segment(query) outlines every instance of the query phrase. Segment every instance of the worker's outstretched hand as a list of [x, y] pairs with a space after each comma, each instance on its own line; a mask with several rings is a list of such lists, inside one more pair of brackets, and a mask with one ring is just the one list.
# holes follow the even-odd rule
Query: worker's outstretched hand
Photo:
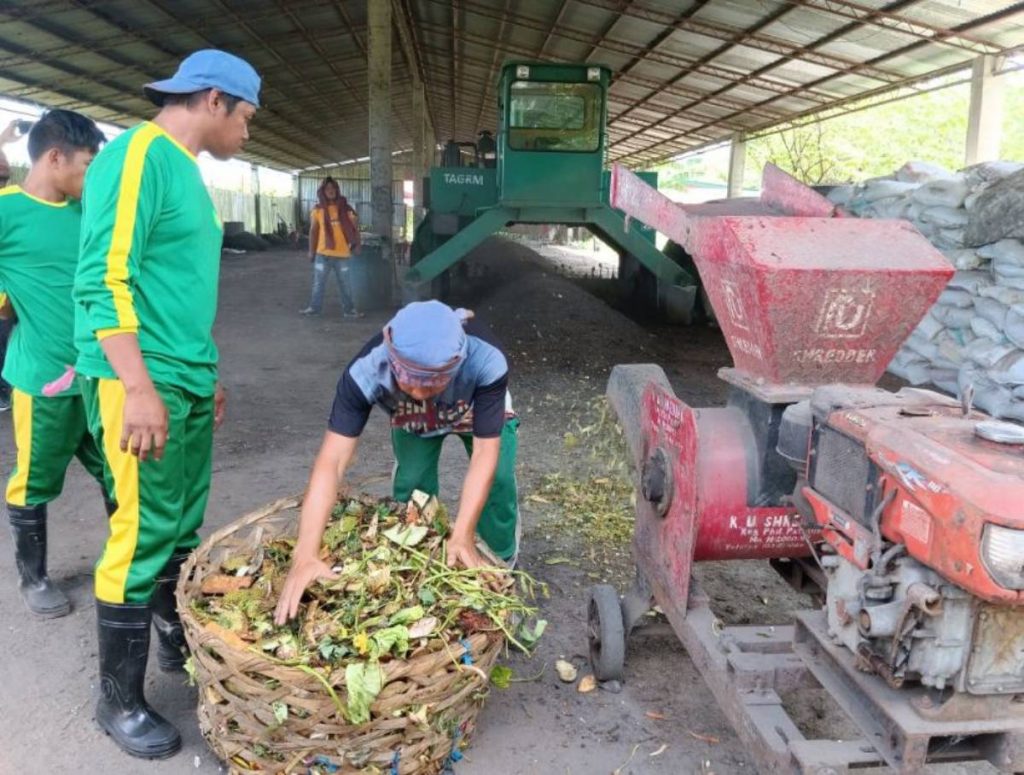
[[485, 568], [489, 569], [487, 573], [481, 573], [481, 581], [492, 589], [499, 590], [509, 583], [510, 577], [504, 568], [500, 568], [486, 558], [477, 548], [473, 537], [467, 540], [454, 535], [446, 543], [447, 566], [470, 569]]
[[274, 620], [277, 625], [282, 625], [296, 616], [302, 596], [309, 585], [318, 580], [333, 580], [339, 577], [327, 563], [317, 558], [300, 558], [296, 557], [286, 579], [275, 613]]
[[449, 567], [457, 567], [471, 569], [492, 566], [477, 549], [473, 539], [463, 539], [455, 535], [448, 539], [446, 549], [447, 563]]

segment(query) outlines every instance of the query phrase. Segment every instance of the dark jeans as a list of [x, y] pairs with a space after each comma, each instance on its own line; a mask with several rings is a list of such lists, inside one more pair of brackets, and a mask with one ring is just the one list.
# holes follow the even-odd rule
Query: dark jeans
[[313, 272], [313, 280], [310, 307], [317, 313], [322, 312], [324, 295], [326, 287], [328, 274], [333, 274], [336, 279], [341, 299], [343, 314], [353, 314], [358, 310], [353, 299], [351, 274], [352, 260], [329, 257], [321, 254], [317, 254], [314, 261]]

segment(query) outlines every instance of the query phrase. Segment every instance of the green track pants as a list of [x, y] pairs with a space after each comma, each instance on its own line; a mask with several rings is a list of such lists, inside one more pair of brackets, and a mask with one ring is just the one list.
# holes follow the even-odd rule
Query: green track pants
[[13, 424], [17, 452], [16, 463], [9, 480], [6, 492], [7, 503], [19, 507], [32, 507], [46, 504], [56, 499], [62, 491], [67, 469], [72, 459], [77, 457], [84, 467], [103, 487], [105, 495], [109, 495], [104, 476], [103, 458], [88, 429], [85, 402], [80, 395], [46, 397], [30, 395], [15, 388], [12, 392]]
[[[502, 433], [497, 471], [476, 531], [495, 555], [505, 561], [513, 560], [518, 553], [520, 532], [517, 484], [515, 474], [518, 420], [514, 418], [506, 421]], [[400, 429], [392, 429], [392, 443], [396, 461], [393, 484], [393, 496], [397, 501], [406, 502], [416, 488], [430, 495], [439, 494], [438, 463], [445, 436], [422, 437]], [[455, 434], [461, 439], [468, 454], [472, 454], [473, 438], [471, 434]]]
[[115, 604], [148, 602], [153, 592], [156, 578], [173, 554], [191, 552], [200, 542], [198, 531], [202, 524], [210, 486], [214, 409], [214, 397], [198, 397], [178, 387], [156, 384], [169, 415], [168, 438], [162, 460], [148, 459], [141, 462], [131, 452], [120, 450], [125, 399], [125, 390], [120, 380], [84, 378], [82, 382], [90, 428], [104, 456], [105, 472], [114, 492], [117, 508], [110, 520], [110, 533], [96, 568], [96, 598], [103, 602]]

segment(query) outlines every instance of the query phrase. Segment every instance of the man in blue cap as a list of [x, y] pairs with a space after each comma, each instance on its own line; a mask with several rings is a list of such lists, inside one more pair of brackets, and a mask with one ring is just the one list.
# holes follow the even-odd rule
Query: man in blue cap
[[103, 453], [106, 475], [117, 504], [106, 545], [95, 573], [101, 695], [95, 714], [99, 724], [127, 754], [145, 758], [165, 758], [182, 746], [178, 731], [147, 704], [143, 690], [152, 621], [159, 638], [158, 661], [164, 670], [184, 670], [183, 635], [174, 600], [174, 587], [182, 561], [197, 544], [209, 491], [213, 432], [223, 419], [225, 400], [217, 375], [218, 352], [211, 335], [216, 311], [222, 227], [195, 160], [201, 151], [226, 160], [240, 151], [248, 136], [248, 124], [259, 105], [260, 77], [246, 61], [222, 51], [205, 49], [186, 57], [172, 78], [146, 85], [145, 94], [161, 109], [155, 119], [135, 127], [109, 143], [90, 165], [85, 184], [79, 265], [75, 281], [77, 366], [91, 431]]
[[453, 310], [438, 300], [408, 304], [364, 347], [346, 369], [339, 381], [327, 430], [313, 467], [303, 505], [293, 561], [276, 610], [275, 620], [279, 625], [296, 615], [304, 591], [313, 581], [336, 577], [319, 556], [323, 532], [373, 405], [381, 406], [391, 416], [392, 444], [396, 459], [393, 496], [404, 503], [416, 488], [429, 494], [438, 494], [438, 461], [444, 438], [457, 433], [470, 455], [456, 518], [446, 548], [448, 564], [471, 568], [489, 565], [476, 546], [477, 533], [498, 558], [513, 565], [518, 551], [519, 521], [515, 468], [518, 420], [510, 407], [507, 360], [485, 327], [471, 320], [472, 312]]

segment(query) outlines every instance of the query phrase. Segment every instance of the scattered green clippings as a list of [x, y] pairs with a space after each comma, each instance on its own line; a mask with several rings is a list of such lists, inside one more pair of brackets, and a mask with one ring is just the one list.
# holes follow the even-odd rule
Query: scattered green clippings
[[[544, 530], [559, 531], [582, 537], [587, 546], [606, 553], [610, 550], [628, 549], [632, 541], [634, 521], [634, 488], [630, 471], [630, 454], [620, 427], [606, 400], [602, 396], [590, 402], [582, 413], [573, 420], [574, 429], [564, 435], [565, 449], [575, 451], [572, 457], [574, 464], [569, 471], [549, 473], [543, 477], [537, 490], [528, 496], [527, 501], [539, 505], [550, 517], [544, 524]], [[560, 564], [563, 558], [552, 558], [547, 564]]]
[[545, 560], [545, 565], [575, 564], [572, 558], [561, 556], [557, 556], [555, 557], [551, 557]]
[[513, 676], [513, 672], [511, 668], [503, 665], [497, 665], [491, 669], [490, 682], [496, 687], [500, 689], [506, 689], [510, 686]]
[[525, 647], [529, 649], [539, 640], [546, 628], [547, 624], [546, 620], [541, 619], [530, 624], [524, 623], [520, 628], [518, 635], [518, 639]]

